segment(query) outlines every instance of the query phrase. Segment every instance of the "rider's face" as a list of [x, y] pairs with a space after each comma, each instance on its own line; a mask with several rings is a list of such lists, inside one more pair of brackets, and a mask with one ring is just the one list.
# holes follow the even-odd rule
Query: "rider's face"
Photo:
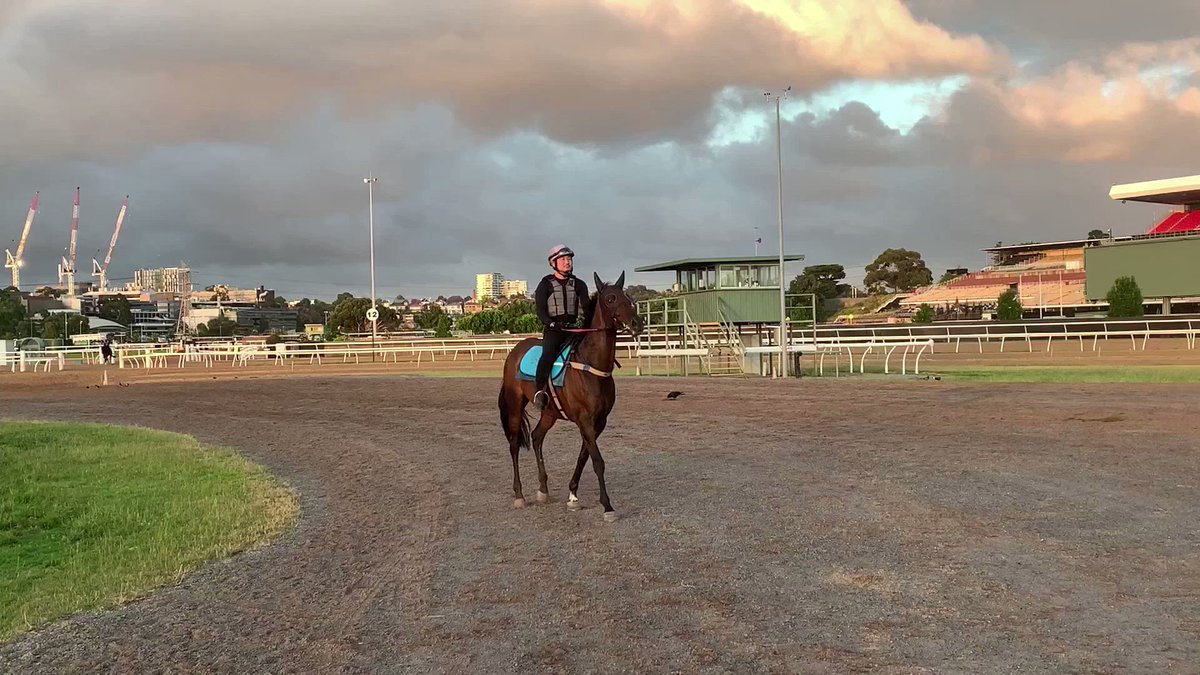
[[554, 262], [554, 269], [563, 274], [569, 274], [573, 269], [573, 256], [563, 256], [558, 258]]

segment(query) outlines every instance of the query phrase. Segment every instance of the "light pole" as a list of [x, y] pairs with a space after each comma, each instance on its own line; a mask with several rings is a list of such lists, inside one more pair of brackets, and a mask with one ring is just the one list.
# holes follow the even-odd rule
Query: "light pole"
[[375, 353], [377, 334], [377, 327], [378, 311], [376, 307], [373, 231], [373, 185], [377, 180], [372, 174], [362, 180], [368, 185], [369, 202], [370, 260], [371, 292], [371, 307], [367, 314], [371, 323], [372, 335], [372, 361], [374, 362], [376, 357]]
[[780, 354], [780, 377], [786, 378], [788, 374], [788, 343], [786, 327], [786, 310], [784, 265], [783, 212], [782, 181], [780, 100], [790, 92], [791, 85], [781, 92], [764, 92], [765, 96], [774, 99], [776, 119], [777, 160], [778, 182], [778, 225], [779, 247], [779, 295], [780, 317], [779, 332]]

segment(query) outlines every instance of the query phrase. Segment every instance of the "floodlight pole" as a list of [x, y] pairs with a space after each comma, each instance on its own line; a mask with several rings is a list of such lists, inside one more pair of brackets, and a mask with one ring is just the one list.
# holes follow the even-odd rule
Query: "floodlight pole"
[[774, 99], [775, 103], [777, 154], [778, 204], [779, 267], [779, 296], [780, 316], [779, 333], [780, 355], [780, 377], [786, 378], [788, 374], [788, 339], [786, 327], [786, 292], [784, 268], [783, 207], [782, 176], [781, 141], [781, 125], [780, 104], [781, 98], [791, 90], [790, 85], [780, 93], [765, 92], [766, 96]]
[[[363, 179], [368, 188], [369, 198], [369, 225], [370, 247], [370, 267], [371, 289], [371, 309], [377, 312], [376, 299], [374, 257], [373, 218], [373, 185], [378, 179], [374, 177], [372, 172], [368, 177]], [[374, 362], [376, 358], [377, 320], [371, 321], [372, 337], [372, 361]]]

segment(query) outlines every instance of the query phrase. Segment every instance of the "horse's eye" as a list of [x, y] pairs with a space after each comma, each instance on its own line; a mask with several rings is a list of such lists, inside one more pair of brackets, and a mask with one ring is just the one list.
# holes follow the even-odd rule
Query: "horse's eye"
[[611, 303], [614, 301], [614, 297], [610, 295], [606, 297], [606, 301], [607, 303]]

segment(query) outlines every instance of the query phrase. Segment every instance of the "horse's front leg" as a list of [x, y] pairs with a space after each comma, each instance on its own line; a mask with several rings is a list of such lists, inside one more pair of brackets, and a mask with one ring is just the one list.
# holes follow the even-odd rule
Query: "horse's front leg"
[[604, 510], [604, 520], [610, 522], [616, 521], [617, 517], [606, 489], [605, 476], [605, 463], [597, 444], [596, 439], [603, 427], [597, 429], [592, 420], [588, 419], [579, 425], [584, 446], [591, 461], [598, 480], [600, 492], [600, 500]]
[[588, 447], [586, 442], [581, 444], [581, 448], [578, 457], [576, 466], [569, 484], [568, 509], [575, 511], [583, 507], [577, 496], [577, 491], [581, 476], [589, 456]]

